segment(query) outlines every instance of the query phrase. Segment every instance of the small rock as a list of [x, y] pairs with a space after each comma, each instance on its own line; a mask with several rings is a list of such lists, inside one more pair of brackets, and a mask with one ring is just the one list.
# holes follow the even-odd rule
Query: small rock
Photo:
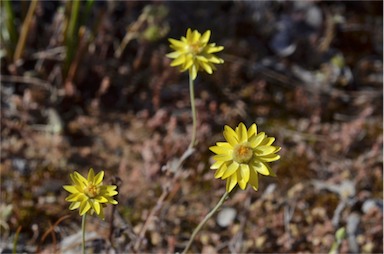
[[227, 227], [231, 224], [232, 224], [235, 218], [237, 213], [235, 209], [233, 208], [223, 208], [219, 213], [217, 217], [217, 224], [222, 227]]

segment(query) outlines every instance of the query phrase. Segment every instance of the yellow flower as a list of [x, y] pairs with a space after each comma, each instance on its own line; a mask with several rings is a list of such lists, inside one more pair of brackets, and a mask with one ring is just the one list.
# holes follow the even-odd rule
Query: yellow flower
[[202, 69], [203, 70], [210, 74], [216, 69], [214, 64], [222, 64], [224, 60], [213, 55], [215, 53], [223, 50], [225, 48], [222, 46], [218, 46], [214, 43], [208, 43], [211, 34], [211, 30], [207, 30], [202, 36], [197, 30], [192, 31], [189, 27], [186, 37], [182, 36], [181, 40], [169, 39], [170, 44], [171, 43], [170, 47], [176, 51], [167, 54], [167, 57], [174, 59], [171, 63], [171, 66], [180, 66], [180, 71], [182, 72], [188, 70], [192, 80], [195, 80], [197, 76], [197, 72]]
[[269, 166], [268, 162], [276, 161], [281, 157], [275, 153], [281, 150], [281, 147], [271, 145], [276, 138], [269, 137], [263, 132], [257, 133], [257, 127], [255, 123], [247, 130], [246, 126], [241, 122], [235, 130], [225, 125], [223, 134], [227, 142], [217, 142], [216, 145], [209, 148], [212, 152], [217, 154], [212, 158], [216, 161], [210, 168], [218, 171], [215, 172], [215, 178], [227, 179], [226, 190], [228, 193], [238, 184], [243, 191], [249, 183], [256, 191], [258, 188], [258, 174], [270, 176], [276, 176]]
[[70, 175], [73, 185], [67, 185], [63, 186], [64, 189], [71, 193], [66, 199], [66, 201], [73, 202], [68, 209], [73, 210], [79, 208], [79, 214], [83, 216], [86, 212], [92, 214], [95, 212], [101, 219], [105, 219], [104, 218], [103, 206], [108, 203], [113, 204], [119, 203], [111, 197], [119, 194], [116, 190], [117, 186], [113, 185], [103, 185], [102, 182], [104, 175], [104, 170], [95, 175], [93, 169], [91, 168], [86, 179], [76, 171]]

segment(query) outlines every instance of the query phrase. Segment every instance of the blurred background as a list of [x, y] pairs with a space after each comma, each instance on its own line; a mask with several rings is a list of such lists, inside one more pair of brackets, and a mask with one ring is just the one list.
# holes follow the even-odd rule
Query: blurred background
[[[76, 170], [84, 175], [91, 166], [97, 171], [106, 170], [105, 183], [119, 185], [118, 206], [106, 208], [106, 221], [88, 216], [88, 251], [94, 253], [170, 253], [183, 250], [194, 228], [217, 202], [225, 190], [225, 181], [215, 179], [210, 168], [212, 153], [207, 148], [222, 140], [223, 125], [234, 127], [243, 121], [248, 127], [255, 122], [259, 130], [277, 138], [275, 144], [282, 147], [280, 160], [271, 164], [278, 178], [260, 177], [259, 191], [234, 191], [219, 213], [207, 223], [194, 242], [190, 252], [217, 253], [313, 253], [328, 252], [335, 239], [336, 230], [345, 226], [348, 235], [340, 244], [340, 251], [346, 253], [383, 253], [383, 1], [377, 1], [148, 1], [19, 1], [1, 0], [1, 154], [0, 249], [2, 253], [78, 253], [81, 223], [78, 211], [68, 211], [67, 193], [61, 186], [70, 183], [69, 174]], [[201, 72], [195, 82], [198, 125], [196, 151], [184, 161], [181, 174], [177, 177], [172, 169], [187, 148], [190, 141], [192, 127], [187, 75], [170, 66], [165, 54], [171, 52], [167, 38], [178, 39], [186, 33], [187, 28], [212, 31], [211, 41], [226, 48], [217, 55], [226, 61], [211, 75]]]

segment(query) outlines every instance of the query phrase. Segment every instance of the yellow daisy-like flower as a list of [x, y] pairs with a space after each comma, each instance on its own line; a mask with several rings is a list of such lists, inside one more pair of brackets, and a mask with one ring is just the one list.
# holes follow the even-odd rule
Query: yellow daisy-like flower
[[115, 196], [119, 193], [116, 190], [117, 186], [113, 185], [103, 185], [102, 181], [104, 176], [104, 171], [100, 171], [96, 176], [92, 168], [91, 168], [86, 179], [76, 171], [70, 175], [73, 185], [67, 185], [63, 186], [64, 189], [71, 193], [66, 199], [66, 201], [73, 202], [68, 209], [73, 210], [79, 208], [79, 213], [82, 217], [86, 212], [91, 214], [95, 213], [102, 219], [104, 219], [104, 215], [103, 208], [107, 203], [114, 204], [119, 203], [111, 197]]
[[167, 54], [167, 57], [174, 59], [171, 63], [171, 66], [180, 66], [180, 71], [182, 72], [188, 70], [193, 81], [197, 76], [197, 72], [202, 69], [206, 71], [207, 73], [212, 74], [215, 69], [214, 64], [222, 64], [224, 60], [212, 54], [223, 50], [225, 48], [222, 46], [218, 46], [214, 43], [208, 43], [210, 38], [211, 32], [212, 31], [208, 30], [202, 35], [196, 30], [192, 31], [189, 27], [186, 37], [182, 36], [181, 40], [169, 39], [170, 44], [171, 43], [170, 47], [176, 51]]
[[281, 150], [281, 147], [271, 145], [276, 138], [269, 137], [263, 132], [257, 133], [257, 127], [255, 123], [247, 130], [246, 126], [241, 122], [235, 130], [225, 125], [223, 134], [227, 142], [217, 142], [216, 145], [209, 148], [212, 152], [217, 154], [212, 158], [216, 161], [210, 168], [218, 171], [215, 172], [215, 178], [227, 179], [226, 190], [228, 193], [238, 184], [243, 191], [249, 183], [256, 191], [258, 188], [258, 174], [270, 176], [276, 176], [269, 166], [268, 162], [276, 161], [281, 157], [275, 153]]

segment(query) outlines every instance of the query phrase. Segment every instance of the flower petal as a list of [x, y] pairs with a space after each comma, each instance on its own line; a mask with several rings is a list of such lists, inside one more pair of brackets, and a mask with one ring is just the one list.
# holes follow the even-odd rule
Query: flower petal
[[229, 161], [233, 159], [232, 156], [233, 155], [227, 154], [221, 154], [213, 156], [213, 159], [216, 161]]
[[104, 176], [104, 171], [100, 171], [94, 178], [94, 184], [97, 185], [101, 184], [103, 180]]
[[214, 169], [214, 170], [219, 168], [223, 165], [224, 161], [216, 161], [215, 163], [211, 165], [210, 169]]
[[258, 174], [251, 166], [250, 174], [250, 178], [248, 183], [253, 187], [253, 189], [257, 191], [258, 189]]
[[221, 178], [226, 171], [227, 171], [227, 167], [226, 164], [224, 164], [217, 170], [216, 171], [214, 175], [215, 178]]
[[233, 174], [232, 176], [227, 179], [226, 186], [226, 192], [228, 192], [228, 193], [236, 186], [237, 182], [237, 174]]
[[174, 59], [180, 56], [182, 54], [178, 51], [173, 51], [175, 52], [171, 52], [165, 55], [169, 58]]
[[230, 127], [226, 125], [224, 128], [224, 130], [223, 134], [226, 140], [230, 145], [234, 146], [239, 143], [237, 135], [235, 131]]
[[80, 205], [79, 212], [80, 216], [81, 216], [87, 212], [88, 212], [88, 211], [91, 207], [90, 202], [89, 204], [89, 200], [85, 199], [87, 200], [83, 200]]
[[180, 56], [176, 58], [176, 59], [172, 61], [170, 65], [173, 67], [176, 66], [184, 64], [185, 60], [185, 55], [180, 55]]
[[211, 32], [212, 31], [208, 30], [201, 36], [200, 40], [202, 43], [207, 44], [210, 38]]
[[246, 164], [240, 164], [240, 168], [239, 172], [240, 171], [241, 178], [246, 184], [249, 180], [250, 176], [250, 169], [248, 165]]
[[70, 204], [69, 208], [70, 210], [74, 210], [80, 207], [80, 202], [74, 202]]
[[71, 185], [64, 185], [63, 188], [67, 191], [71, 193], [75, 193], [79, 192], [77, 188], [75, 186]]
[[280, 155], [274, 154], [268, 154], [270, 155], [262, 156], [258, 157], [258, 161], [259, 160], [262, 162], [270, 162], [275, 161], [280, 159]]
[[272, 146], [259, 146], [255, 148], [254, 147], [254, 152], [256, 156], [264, 156], [274, 153], [276, 151], [276, 147]]
[[209, 74], [212, 74], [213, 72], [213, 71], [210, 65], [209, 64], [202, 61], [199, 61], [199, 65]]
[[89, 172], [88, 173], [88, 177], [87, 178], [88, 182], [93, 183], [94, 182], [94, 178], [95, 176], [93, 168], [90, 168]]
[[256, 148], [263, 140], [265, 136], [265, 133], [263, 132], [261, 132], [255, 136], [251, 137], [249, 141], [251, 145], [252, 148]]
[[185, 47], [185, 43], [181, 41], [175, 39], [169, 38], [171, 39], [168, 39], [170, 43], [176, 47], [182, 48]]
[[71, 177], [74, 182], [74, 184], [79, 186], [82, 190], [85, 187], [88, 182], [87, 179], [82, 176], [82, 175], [75, 171], [72, 175], [71, 173]]
[[94, 200], [92, 203], [92, 207], [96, 213], [96, 214], [100, 214], [101, 206], [99, 202], [98, 204], [98, 202]]
[[216, 44], [213, 43], [208, 45], [207, 53], [211, 54], [214, 53], [218, 52], [223, 50], [225, 48], [222, 46], [212, 46]]
[[262, 146], [270, 146], [275, 140], [275, 138], [273, 137], [265, 137], [264, 140], [259, 144]]
[[256, 163], [252, 163], [250, 166], [259, 173], [263, 175], [270, 176], [276, 176], [275, 174], [268, 165], [267, 163], [259, 162], [254, 162]]
[[191, 65], [193, 66], [189, 69], [189, 73], [193, 81], [194, 80], [195, 80], [197, 76], [197, 67], [195, 65]]
[[229, 149], [225, 147], [221, 146], [212, 146], [208, 148], [210, 149], [208, 150], [210, 150], [215, 153], [218, 154], [229, 154], [233, 152], [233, 148], [232, 147]]
[[243, 190], [246, 188], [247, 184], [248, 183], [243, 180], [245, 179], [242, 179], [240, 171], [237, 171], [237, 182], [240, 188]]
[[239, 143], [243, 143], [248, 141], [247, 129], [245, 125], [241, 122], [236, 129], [237, 137], [238, 137], [238, 141]]
[[217, 142], [216, 145], [222, 147], [233, 149], [233, 147], [227, 142]]
[[251, 138], [252, 136], [257, 134], [257, 126], [254, 122], [248, 130], [248, 134], [247, 132], [248, 136], [248, 138]]
[[237, 162], [233, 161], [232, 162], [228, 167], [224, 174], [223, 173], [222, 179], [225, 179], [229, 177], [234, 174], [239, 167], [239, 164]]

